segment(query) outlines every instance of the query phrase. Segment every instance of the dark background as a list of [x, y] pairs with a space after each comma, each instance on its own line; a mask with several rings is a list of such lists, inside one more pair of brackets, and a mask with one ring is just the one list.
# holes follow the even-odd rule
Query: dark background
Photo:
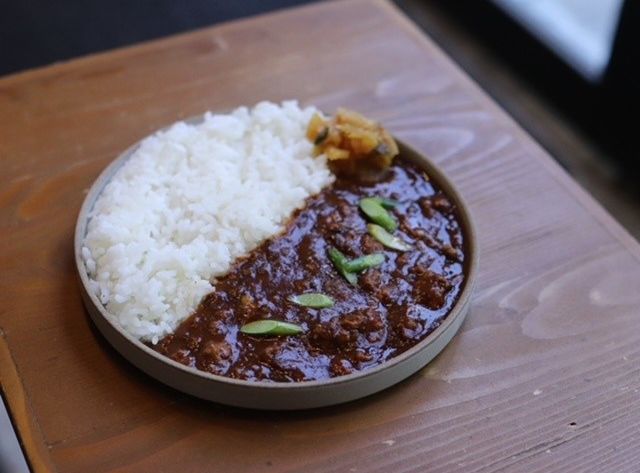
[[308, 0], [154, 0], [0, 0], [0, 75], [18, 71], [80, 56], [207, 26], [229, 20], [312, 2]]

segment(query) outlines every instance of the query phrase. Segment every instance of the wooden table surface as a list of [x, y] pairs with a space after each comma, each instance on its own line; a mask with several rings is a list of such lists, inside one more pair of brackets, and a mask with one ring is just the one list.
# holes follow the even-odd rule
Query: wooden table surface
[[[497, 472], [638, 472], [640, 455], [640, 246], [561, 170], [533, 141], [402, 15], [384, 0], [325, 3], [224, 25], [0, 79], [0, 207], [2, 266], [0, 281], [0, 381], [33, 470], [87, 473], [136, 471], [167, 472]], [[165, 387], [137, 371], [111, 349], [95, 331], [83, 309], [73, 264], [72, 237], [75, 220], [85, 192], [101, 170], [123, 149], [159, 127], [206, 110], [294, 97], [328, 110], [344, 104], [381, 120], [397, 135], [429, 155], [446, 170], [468, 200], [479, 231], [481, 271], [470, 314], [458, 336], [432, 364], [400, 385], [364, 400], [337, 407], [298, 413], [265, 413], [228, 408], [199, 401]]]

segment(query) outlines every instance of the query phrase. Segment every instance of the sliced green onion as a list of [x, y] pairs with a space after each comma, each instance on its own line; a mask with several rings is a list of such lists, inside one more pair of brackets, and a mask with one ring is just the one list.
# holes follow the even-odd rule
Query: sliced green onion
[[365, 215], [373, 222], [381, 226], [391, 233], [397, 228], [397, 222], [393, 216], [389, 213], [377, 199], [374, 197], [372, 198], [365, 198], [360, 201], [359, 206]]
[[394, 236], [388, 232], [382, 227], [376, 224], [367, 224], [368, 233], [383, 245], [388, 248], [389, 248], [401, 251], [407, 251], [413, 248], [412, 246], [403, 241], [399, 238]]
[[257, 320], [244, 325], [240, 329], [241, 332], [249, 335], [259, 335], [263, 336], [278, 335], [297, 335], [304, 332], [303, 328], [298, 325], [291, 323], [268, 319], [263, 320]]
[[328, 253], [329, 257], [336, 268], [342, 275], [347, 281], [353, 285], [357, 285], [357, 275], [349, 271], [346, 267], [348, 260], [346, 256], [341, 252], [335, 248], [329, 248]]
[[332, 298], [324, 294], [320, 293], [304, 293], [306, 294], [297, 295], [290, 298], [291, 301], [296, 304], [307, 307], [316, 308], [325, 308], [333, 306], [334, 302]]
[[351, 273], [358, 273], [370, 268], [377, 266], [383, 263], [385, 259], [385, 255], [381, 253], [374, 253], [357, 258], [347, 262], [345, 268]]
[[399, 205], [401, 203], [395, 200], [381, 197], [374, 197], [371, 199], [373, 199], [380, 204], [383, 208], [388, 209], [392, 209]]

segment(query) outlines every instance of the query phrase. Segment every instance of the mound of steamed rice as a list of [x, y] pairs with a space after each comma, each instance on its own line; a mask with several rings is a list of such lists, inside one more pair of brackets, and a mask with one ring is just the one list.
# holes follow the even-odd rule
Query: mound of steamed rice
[[303, 205], [306, 198], [318, 192], [334, 180], [324, 159], [312, 157], [312, 146], [305, 137], [306, 126], [316, 109], [312, 107], [300, 108], [295, 101], [278, 104], [263, 102], [250, 109], [242, 107], [227, 115], [206, 114], [203, 124], [195, 125], [180, 122], [146, 139], [107, 184], [92, 209], [82, 252], [93, 290], [118, 323], [134, 337], [154, 343], [174, 330], [180, 322], [190, 315], [205, 295], [213, 290], [212, 279], [228, 272], [235, 259], [248, 253], [267, 238], [280, 232], [292, 212]]

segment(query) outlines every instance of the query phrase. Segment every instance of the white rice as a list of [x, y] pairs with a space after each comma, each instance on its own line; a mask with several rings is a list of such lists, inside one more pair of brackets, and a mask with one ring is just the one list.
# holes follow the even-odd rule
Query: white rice
[[137, 338], [155, 343], [169, 333], [196, 308], [202, 297], [213, 290], [211, 279], [225, 274], [235, 259], [249, 252], [267, 238], [279, 232], [292, 212], [303, 205], [305, 199], [334, 181], [324, 158], [312, 158], [312, 147], [305, 137], [305, 129], [316, 108], [300, 108], [294, 100], [279, 105], [263, 101], [252, 109], [242, 107], [227, 115], [206, 114], [203, 124], [193, 125], [180, 122], [146, 139], [104, 188], [91, 213], [82, 253], [93, 289], [108, 311], [126, 331]]

